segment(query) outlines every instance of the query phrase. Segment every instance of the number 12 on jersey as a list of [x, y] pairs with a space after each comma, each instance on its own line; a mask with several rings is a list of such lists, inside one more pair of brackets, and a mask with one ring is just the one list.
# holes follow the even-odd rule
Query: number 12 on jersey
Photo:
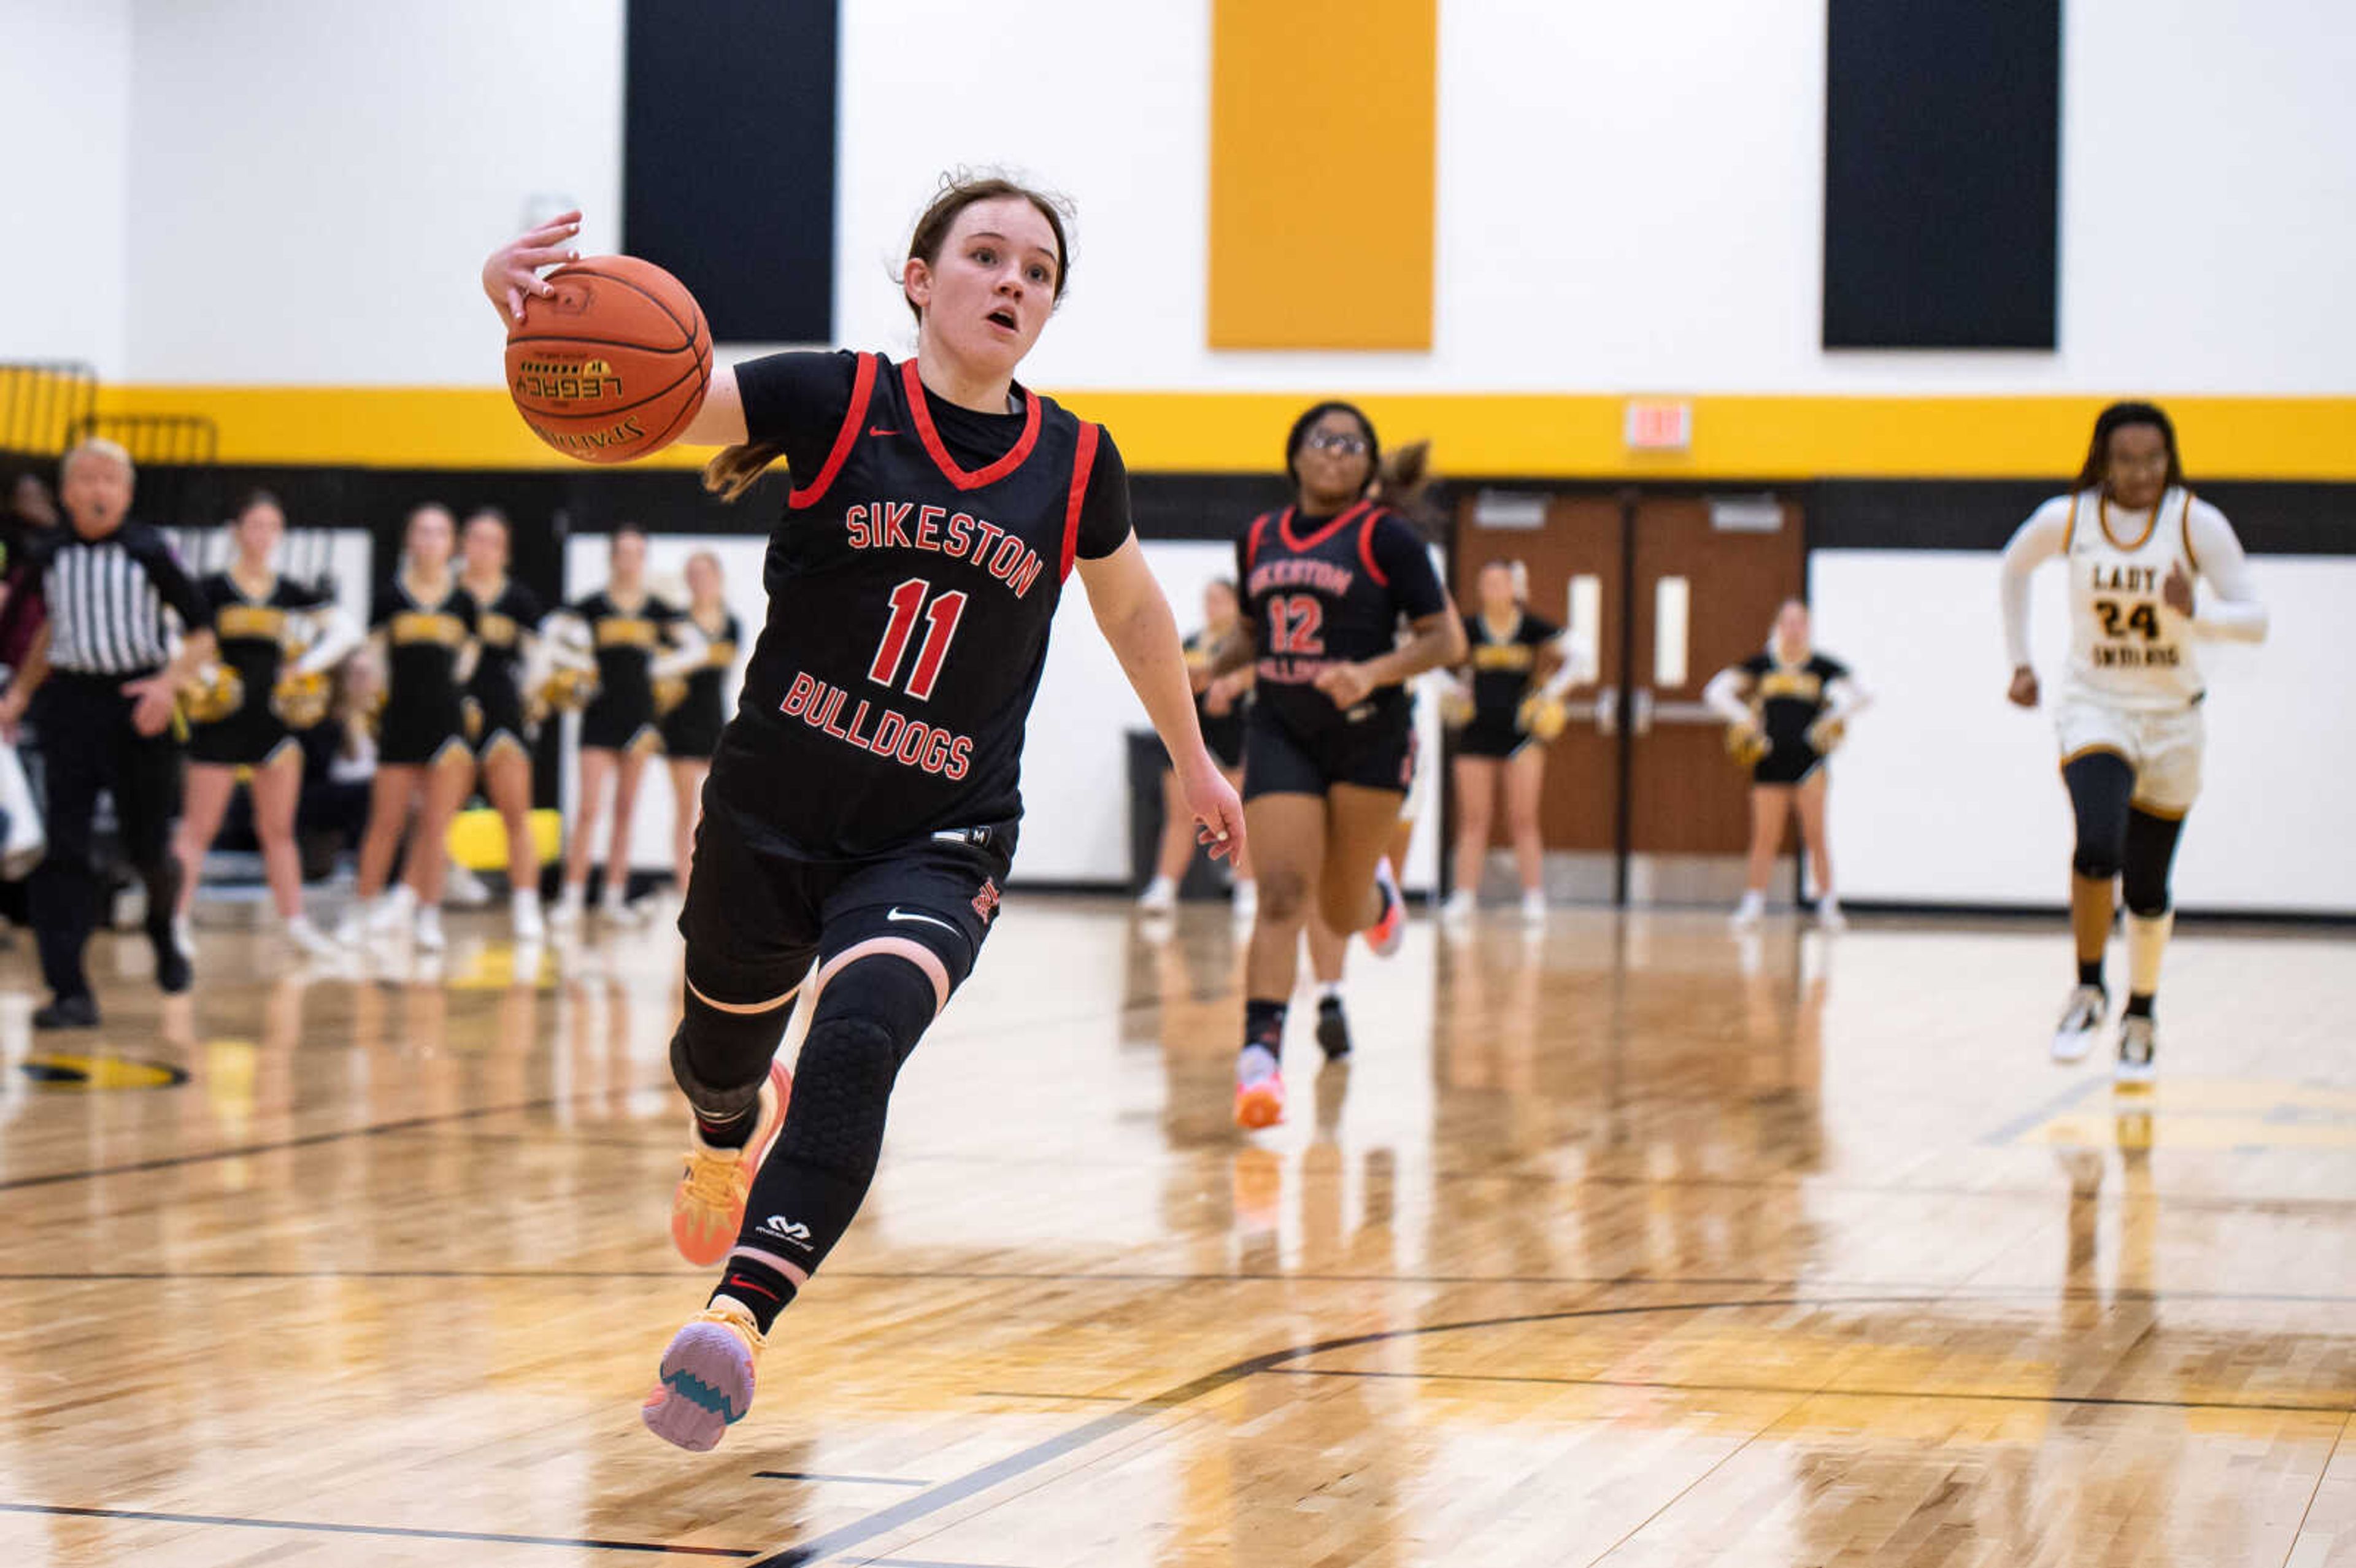
[[898, 584], [888, 597], [892, 613], [867, 677], [873, 682], [889, 688], [894, 685], [919, 613], [926, 619], [927, 630], [904, 688], [909, 697], [921, 701], [930, 699], [969, 598], [965, 592], [957, 590], [933, 597], [931, 582], [916, 577]]
[[1322, 603], [1312, 595], [1275, 595], [1269, 602], [1271, 653], [1281, 656], [1319, 656], [1324, 651], [1319, 634], [1322, 624]]

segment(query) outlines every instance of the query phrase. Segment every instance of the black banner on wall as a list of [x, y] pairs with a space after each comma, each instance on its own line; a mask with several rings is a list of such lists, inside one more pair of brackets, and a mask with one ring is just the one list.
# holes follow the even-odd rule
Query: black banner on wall
[[2052, 348], [2056, 344], [2062, 0], [1829, 0], [1822, 345], [1826, 347]]
[[820, 343], [832, 339], [838, 27], [836, 0], [630, 0], [626, 22], [623, 221], [623, 249], [677, 273], [700, 301], [718, 341]]

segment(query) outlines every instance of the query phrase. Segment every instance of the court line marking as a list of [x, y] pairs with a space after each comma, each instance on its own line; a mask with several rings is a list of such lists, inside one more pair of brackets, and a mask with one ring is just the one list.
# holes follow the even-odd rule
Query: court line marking
[[1377, 1331], [1295, 1346], [1248, 1358], [1144, 1398], [942, 1483], [906, 1500], [758, 1560], [752, 1568], [801, 1568], [844, 1553], [871, 1540], [932, 1515], [1115, 1435], [1253, 1376], [1307, 1356], [1440, 1334], [1542, 1323], [1665, 1312], [1695, 1312], [1748, 1308], [1918, 1305], [1939, 1297], [1886, 1296], [1747, 1298], [1727, 1301], [1575, 1308], [1543, 1313], [1510, 1315]]
[[755, 1478], [774, 1478], [804, 1481], [865, 1484], [900, 1487], [923, 1488], [935, 1484], [929, 1480], [893, 1477], [776, 1470], [764, 1470], [753, 1472]]
[[[828, 1279], [874, 1282], [989, 1281], [1067, 1284], [1315, 1285], [1502, 1285], [1544, 1287], [1797, 1289], [1811, 1283], [1824, 1288], [1898, 1293], [1873, 1298], [1892, 1301], [1943, 1301], [2029, 1297], [2034, 1300], [2186, 1304], [2214, 1302], [2335, 1306], [2356, 1305], [2356, 1295], [2279, 1292], [2162, 1291], [2141, 1287], [2065, 1286], [2050, 1289], [1944, 1281], [1802, 1280], [1750, 1276], [1521, 1275], [1361, 1274], [1230, 1274], [956, 1271], [828, 1270]], [[692, 1280], [706, 1277], [703, 1270], [668, 1268], [630, 1270], [494, 1269], [363, 1269], [133, 1271], [0, 1271], [0, 1283], [217, 1282], [331, 1279], [425, 1280]]]
[[0, 1193], [124, 1174], [136, 1174], [233, 1159], [343, 1141], [398, 1134], [433, 1125], [476, 1120], [496, 1115], [545, 1110], [577, 1102], [653, 1092], [664, 1085], [650, 1085], [602, 1089], [568, 1095], [542, 1097], [525, 1102], [483, 1106], [337, 1129], [219, 1150], [158, 1157], [146, 1160], [0, 1180]]
[[676, 1554], [743, 1559], [756, 1555], [754, 1550], [577, 1538], [479, 1532], [413, 1527], [379, 1526], [98, 1508], [0, 1502], [0, 1512], [191, 1524], [365, 1536], [447, 1540], [487, 1543], [536, 1545], [663, 1554]]
[[[2350, 1417], [2344, 1420], [2332, 1445], [2320, 1467], [2297, 1525], [2293, 1531], [2291, 1544], [2284, 1561], [2284, 1568], [2294, 1568], [2301, 1553], [2301, 1546], [2306, 1538], [2306, 1526], [2325, 1481], [2348, 1435], [2351, 1421], [2356, 1421], [2356, 1413], [2351, 1413]], [[2329, 1551], [2328, 1540], [2322, 1551], [2316, 1553], [2312, 1560], [2320, 1563]]]
[[1285, 1367], [1269, 1368], [1271, 1375], [1515, 1383], [1652, 1391], [1843, 1397], [1939, 1402], [1981, 1401], [2024, 1403], [2194, 1411], [2233, 1411], [2351, 1415], [2351, 1408], [2345, 1403], [2315, 1404], [2260, 1402], [2143, 1399], [2110, 1396], [1844, 1388], [1833, 1381], [1814, 1391], [1771, 1385], [1695, 1383], [1659, 1381], [1590, 1379], [1520, 1374], [1488, 1374], [1386, 1370]]

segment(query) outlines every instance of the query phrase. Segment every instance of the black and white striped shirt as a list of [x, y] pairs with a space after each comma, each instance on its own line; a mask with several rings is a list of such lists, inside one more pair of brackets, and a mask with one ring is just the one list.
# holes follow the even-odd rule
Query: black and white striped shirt
[[188, 632], [211, 626], [211, 607], [177, 560], [164, 534], [150, 525], [129, 520], [102, 540], [86, 540], [65, 524], [37, 544], [31, 572], [40, 584], [50, 629], [48, 664], [62, 672], [109, 676], [143, 674], [162, 667], [171, 656], [167, 608]]

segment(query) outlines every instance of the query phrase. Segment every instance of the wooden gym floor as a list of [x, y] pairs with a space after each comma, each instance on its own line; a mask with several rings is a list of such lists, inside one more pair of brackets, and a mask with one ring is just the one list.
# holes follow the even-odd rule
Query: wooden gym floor
[[683, 1456], [644, 1435], [635, 1413], [659, 1350], [709, 1278], [670, 1255], [664, 1225], [683, 1120], [665, 1066], [677, 955], [660, 928], [555, 954], [519, 986], [488, 923], [463, 918], [443, 974], [305, 972], [244, 933], [204, 933], [195, 997], [160, 1006], [140, 943], [102, 943], [109, 1025], [95, 1036], [31, 1038], [29, 953], [1, 959], [0, 1564], [561, 1564], [681, 1560], [1044, 1568], [1124, 1565], [2356, 1564], [2356, 966], [2344, 934], [2300, 931], [2189, 935], [2170, 956], [2159, 1087], [2137, 1095], [2043, 1059], [2068, 975], [2062, 926], [1869, 925], [1830, 940], [1778, 926], [1739, 943], [1716, 915], [1565, 914], [1539, 939], [1500, 923], [1451, 940], [1419, 920], [1397, 960], [1352, 959], [1357, 1061], [1323, 1072], [1297, 1022], [1290, 1124], [1248, 1138], [1226, 1122], [1238, 952], [1220, 912], [1195, 911], [1157, 933], [1111, 902], [1014, 898], [979, 971], [905, 1075], [878, 1187], [859, 1225], [771, 1343], [755, 1410], [713, 1456]]

